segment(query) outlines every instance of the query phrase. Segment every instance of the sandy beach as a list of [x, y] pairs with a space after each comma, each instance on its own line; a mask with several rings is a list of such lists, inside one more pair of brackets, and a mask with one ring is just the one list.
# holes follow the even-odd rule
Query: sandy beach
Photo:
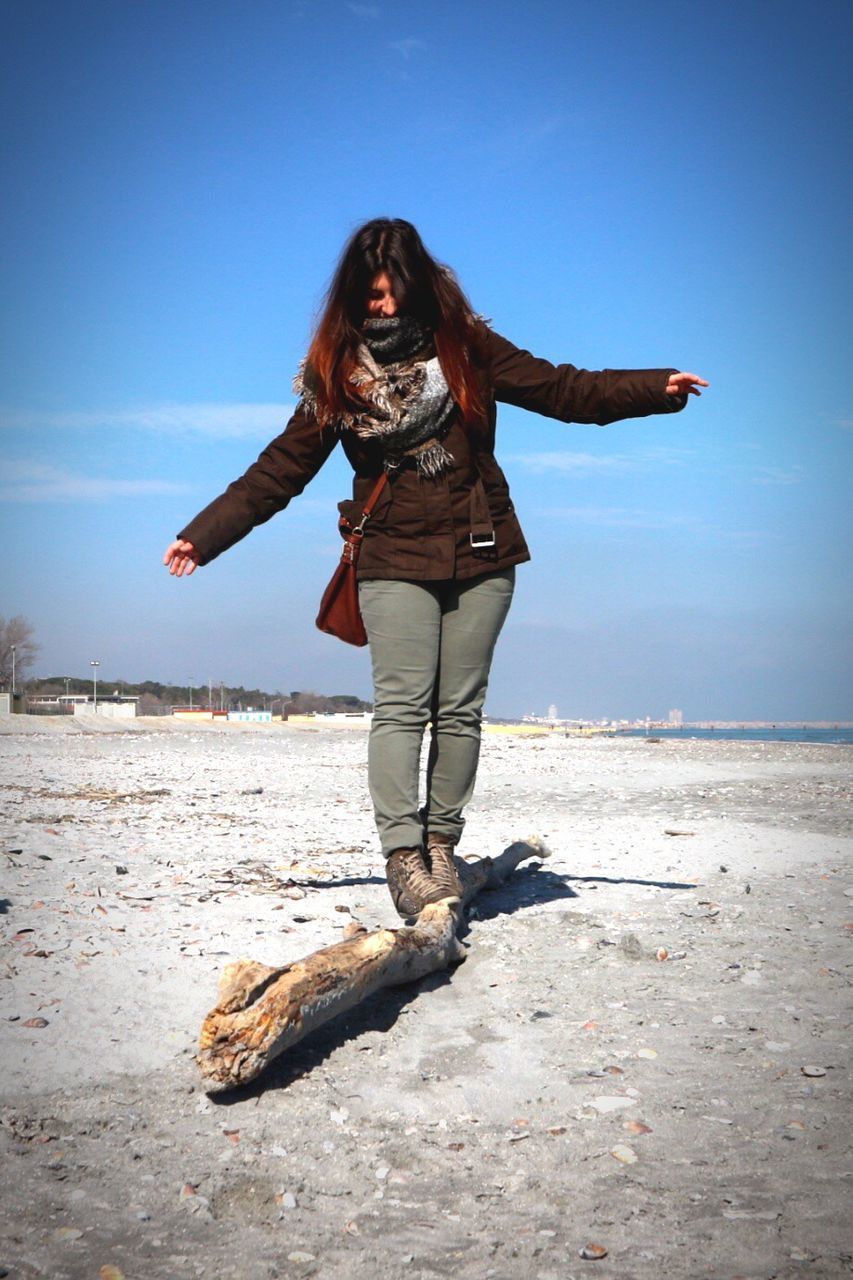
[[463, 939], [469, 955], [458, 968], [379, 995], [313, 1034], [241, 1095], [206, 1096], [194, 1060], [197, 1034], [225, 963], [242, 956], [277, 965], [336, 941], [353, 917], [369, 928], [398, 925], [385, 885], [365, 782], [367, 734], [360, 729], [5, 717], [0, 722], [2, 825], [2, 1217], [0, 1276], [78, 1280], [375, 1276], [635, 1280], [690, 1277], [837, 1277], [853, 1274], [851, 1111], [851, 746], [488, 736], [461, 853], [493, 856], [518, 837], [541, 836], [552, 857], [520, 869], [501, 891], [476, 898]]

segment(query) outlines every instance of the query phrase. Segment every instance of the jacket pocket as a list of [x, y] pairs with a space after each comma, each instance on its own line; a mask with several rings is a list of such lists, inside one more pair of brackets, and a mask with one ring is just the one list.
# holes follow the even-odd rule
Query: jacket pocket
[[[353, 499], [349, 501], [358, 508], [358, 515], [360, 519], [361, 511], [377, 484], [378, 477], [359, 477], [354, 479], [353, 490]], [[386, 511], [392, 502], [392, 486], [393, 482], [389, 481], [383, 488], [373, 509], [373, 518]], [[346, 504], [339, 503], [339, 511]]]
[[[351, 528], [357, 526], [362, 520], [364, 507], [375, 487], [376, 480], [359, 480], [355, 484], [356, 497], [338, 502], [339, 528], [344, 532], [341, 526], [345, 523]], [[391, 503], [390, 484], [386, 483], [372, 510], [368, 525], [374, 524], [382, 520]]]
[[362, 503], [353, 499], [349, 499], [338, 502], [337, 506], [341, 519], [345, 520], [353, 526], [357, 524], [361, 517], [362, 509]]

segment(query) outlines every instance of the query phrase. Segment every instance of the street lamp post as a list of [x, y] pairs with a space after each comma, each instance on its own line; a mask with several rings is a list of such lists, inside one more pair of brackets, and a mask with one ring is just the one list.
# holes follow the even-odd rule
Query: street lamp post
[[12, 683], [11, 690], [13, 707], [14, 703], [16, 686], [16, 646], [11, 644], [12, 668]]
[[93, 660], [89, 662], [93, 670], [93, 683], [94, 687], [93, 700], [93, 710], [94, 714], [97, 714], [97, 670], [100, 665], [100, 660]]
[[193, 687], [191, 683], [189, 686], [189, 709], [192, 710], [193, 708]]

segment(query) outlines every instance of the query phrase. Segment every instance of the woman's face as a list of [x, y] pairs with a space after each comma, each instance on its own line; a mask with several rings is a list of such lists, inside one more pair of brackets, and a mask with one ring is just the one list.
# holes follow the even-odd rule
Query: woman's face
[[392, 317], [396, 315], [398, 310], [397, 300], [394, 296], [392, 283], [387, 274], [382, 272], [375, 276], [368, 291], [366, 302], [366, 311], [368, 316], [377, 317]]

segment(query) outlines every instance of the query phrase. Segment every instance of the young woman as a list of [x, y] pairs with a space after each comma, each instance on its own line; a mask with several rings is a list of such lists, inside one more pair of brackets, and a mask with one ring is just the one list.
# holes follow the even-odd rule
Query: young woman
[[[505, 481], [494, 455], [496, 400], [561, 420], [597, 424], [681, 409], [707, 382], [694, 374], [667, 369], [587, 371], [533, 357], [494, 332], [473, 312], [452, 272], [429, 255], [413, 225], [403, 220], [375, 219], [358, 229], [345, 247], [303, 368], [293, 384], [301, 399], [291, 420], [248, 470], [182, 530], [163, 556], [171, 574], [180, 577], [209, 562], [284, 507], [310, 482], [339, 440], [354, 470], [353, 498], [339, 506], [354, 525], [383, 470], [389, 477], [365, 531], [358, 570], [360, 606], [370, 646], [374, 687], [374, 713], [368, 748], [368, 781], [392, 899], [403, 918], [418, 914], [424, 905], [461, 891], [452, 853], [463, 830], [463, 811], [473, 791], [479, 753], [481, 716], [494, 647], [511, 602], [516, 565], [530, 558]], [[423, 733], [432, 724], [424, 806], [418, 803], [419, 764]]]

